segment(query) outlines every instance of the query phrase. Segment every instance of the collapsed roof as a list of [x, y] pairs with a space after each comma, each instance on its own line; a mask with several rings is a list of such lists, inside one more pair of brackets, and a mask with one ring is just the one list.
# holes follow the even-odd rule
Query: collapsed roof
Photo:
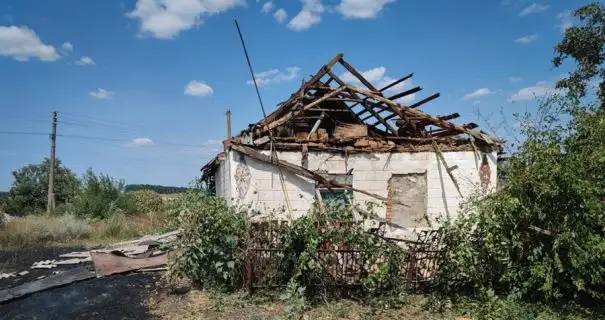
[[[338, 54], [307, 81], [303, 80], [300, 88], [285, 101], [278, 104], [278, 108], [259, 122], [252, 124], [235, 137], [224, 142], [226, 146], [233, 144], [241, 144], [258, 148], [269, 148], [271, 141], [274, 148], [284, 150], [289, 149], [300, 150], [302, 143], [310, 149], [337, 150], [355, 152], [369, 152], [426, 151], [436, 143], [442, 145], [444, 150], [456, 150], [472, 148], [499, 150], [501, 141], [479, 130], [474, 122], [461, 125], [454, 124], [450, 120], [460, 117], [458, 113], [439, 116], [432, 116], [418, 109], [425, 104], [439, 97], [439, 92], [411, 104], [404, 104], [401, 100], [406, 99], [421, 91], [421, 87], [414, 87], [398, 93], [393, 93], [394, 89], [402, 88], [405, 81], [411, 79], [414, 74], [409, 74], [382, 87], [378, 88], [367, 79], [344, 59], [342, 54]], [[346, 78], [354, 79], [360, 86], [345, 82], [332, 69], [339, 65], [347, 71]]]

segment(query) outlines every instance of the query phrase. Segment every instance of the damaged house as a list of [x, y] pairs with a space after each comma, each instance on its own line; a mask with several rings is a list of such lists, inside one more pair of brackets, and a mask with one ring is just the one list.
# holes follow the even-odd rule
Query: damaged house
[[[461, 201], [477, 190], [494, 190], [497, 179], [497, 154], [501, 149], [499, 140], [477, 129], [475, 123], [455, 124], [450, 120], [460, 117], [458, 113], [434, 116], [421, 111], [420, 107], [439, 97], [438, 93], [409, 104], [402, 103], [423, 89], [419, 87], [407, 88], [402, 92], [393, 92], [411, 78], [411, 74], [380, 88], [371, 83], [339, 54], [325, 65], [285, 101], [279, 104], [276, 110], [235, 136], [224, 141], [224, 150], [202, 168], [202, 180], [219, 196], [262, 212], [273, 211], [281, 212], [283, 219], [295, 219], [307, 213], [317, 198], [322, 203], [328, 200], [352, 201], [362, 213], [368, 200], [380, 205], [373, 209], [377, 221], [387, 222], [389, 234], [405, 237], [413, 231], [430, 228], [439, 215], [455, 216]], [[347, 78], [355, 77], [354, 84], [344, 82], [336, 73], [346, 73]]]

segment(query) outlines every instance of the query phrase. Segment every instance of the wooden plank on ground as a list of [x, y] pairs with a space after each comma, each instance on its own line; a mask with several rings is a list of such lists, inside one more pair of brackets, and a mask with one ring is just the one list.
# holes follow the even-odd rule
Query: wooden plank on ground
[[109, 253], [103, 253], [91, 252], [91, 255], [97, 276], [100, 277], [114, 274], [123, 273], [140, 269], [164, 266], [168, 264], [167, 254], [160, 255], [146, 258], [133, 258], [120, 256]]
[[84, 267], [66, 270], [56, 275], [26, 283], [16, 287], [3, 290], [0, 290], [0, 304], [8, 301], [26, 296], [30, 294], [80, 281], [90, 279], [95, 277], [95, 273]]

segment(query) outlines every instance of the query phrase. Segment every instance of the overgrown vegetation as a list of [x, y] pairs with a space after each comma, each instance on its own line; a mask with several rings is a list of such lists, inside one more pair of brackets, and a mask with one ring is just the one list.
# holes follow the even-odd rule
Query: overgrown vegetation
[[448, 252], [444, 269], [444, 279], [455, 279], [471, 288], [488, 289], [526, 299], [547, 301], [581, 301], [588, 298], [603, 301], [605, 273], [602, 263], [605, 259], [605, 216], [603, 200], [605, 196], [605, 146], [601, 143], [605, 137], [605, 114], [596, 111], [598, 107], [580, 107], [576, 101], [565, 98], [552, 98], [542, 103], [539, 122], [526, 123], [523, 130], [527, 139], [509, 163], [506, 185], [497, 193], [476, 198], [465, 206], [461, 216], [445, 229]]
[[[316, 302], [322, 298], [327, 298], [324, 291], [318, 290], [316, 284], [325, 281], [325, 271], [335, 265], [327, 260], [337, 258], [333, 251], [340, 249], [357, 250], [364, 253], [364, 272], [360, 272], [361, 287], [356, 294], [367, 301], [383, 301], [382, 305], [392, 305], [404, 292], [402, 268], [406, 251], [376, 234], [368, 233], [362, 221], [354, 221], [352, 207], [335, 204], [326, 206], [323, 211], [316, 207], [311, 213], [280, 228], [280, 236], [274, 244], [279, 250], [278, 259], [268, 280], [272, 285], [288, 287], [282, 299], [286, 301], [291, 315], [299, 314], [307, 308], [310, 302]], [[191, 190], [177, 201], [171, 225], [182, 230], [180, 252], [172, 268], [173, 275], [186, 276], [205, 288], [225, 292], [232, 292], [243, 288], [245, 264], [247, 249], [259, 245], [252, 231], [249, 212], [230, 205], [223, 199], [211, 196], [200, 190]]]
[[[13, 185], [9, 192], [9, 196], [6, 202], [6, 213], [16, 216], [20, 216], [44, 212], [46, 210], [50, 160], [45, 158], [42, 163], [28, 165], [18, 170], [12, 172], [14, 179]], [[57, 159], [55, 169], [55, 202], [57, 205], [71, 202], [75, 197], [79, 189], [79, 182], [75, 174], [68, 168], [63, 165], [59, 159]]]
[[56, 169], [55, 200], [56, 206], [53, 212], [46, 214], [49, 160], [45, 159], [41, 164], [27, 166], [13, 173], [15, 180], [7, 198], [0, 201], [0, 211], [20, 217], [12, 221], [5, 221], [4, 213], [0, 215], [0, 247], [39, 246], [57, 244], [67, 244], [109, 241], [140, 236], [150, 233], [163, 226], [164, 228], [166, 205], [160, 195], [153, 191], [146, 190], [125, 192], [125, 182], [103, 174], [96, 174], [89, 168], [80, 180], [57, 160]]
[[174, 214], [171, 226], [182, 229], [182, 242], [179, 246], [184, 248], [175, 262], [173, 270], [178, 274], [188, 276], [194, 281], [206, 287], [226, 291], [231, 291], [241, 287], [243, 280], [243, 266], [247, 239], [248, 227], [245, 220], [245, 216], [234, 207], [228, 205], [224, 199], [211, 196], [198, 189], [192, 189], [180, 197], [174, 204]]
[[159, 194], [170, 194], [181, 193], [185, 192], [189, 189], [185, 187], [167, 186], [158, 185], [140, 184], [129, 184], [125, 186], [125, 192], [132, 191], [145, 191], [143, 190], [153, 191]]
[[82, 187], [74, 201], [74, 208], [76, 215], [82, 217], [103, 218], [107, 218], [114, 214], [130, 213], [136, 210], [135, 205], [131, 199], [124, 195], [124, 190], [125, 182], [122, 180], [116, 180], [107, 175], [101, 174], [97, 175], [89, 168], [82, 178]]
[[152, 233], [165, 224], [165, 215], [160, 213], [140, 214], [127, 216], [123, 215], [115, 215], [103, 220], [83, 219], [72, 214], [56, 215], [43, 214], [39, 215], [31, 215], [0, 224], [0, 248], [12, 248], [35, 247], [54, 245], [61, 245], [86, 244], [97, 245], [109, 242], [138, 237]]
[[148, 190], [139, 190], [135, 191], [127, 191], [124, 196], [128, 199], [124, 201], [131, 202], [134, 207], [134, 211], [140, 213], [159, 212], [164, 211], [165, 207], [164, 202], [159, 194], [154, 191]]

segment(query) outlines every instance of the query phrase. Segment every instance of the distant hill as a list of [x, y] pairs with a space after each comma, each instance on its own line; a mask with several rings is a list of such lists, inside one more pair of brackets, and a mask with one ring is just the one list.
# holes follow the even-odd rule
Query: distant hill
[[130, 185], [126, 185], [125, 190], [126, 191], [149, 190], [154, 191], [160, 194], [172, 194], [184, 192], [189, 188], [184, 187], [168, 186], [157, 185], [139, 184], [128, 184]]

